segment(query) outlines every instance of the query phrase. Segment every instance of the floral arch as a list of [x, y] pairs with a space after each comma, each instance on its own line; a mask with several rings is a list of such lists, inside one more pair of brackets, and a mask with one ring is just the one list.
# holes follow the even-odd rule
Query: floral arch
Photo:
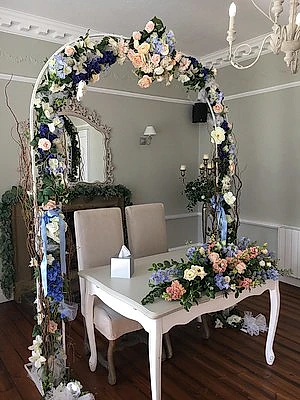
[[187, 90], [199, 92], [200, 97], [207, 103], [214, 129], [211, 135], [214, 158], [217, 162], [216, 178], [212, 180], [208, 176], [204, 184], [199, 181], [192, 182], [188, 193], [192, 193], [189, 199], [191, 205], [195, 205], [199, 200], [205, 203], [213, 210], [216, 221], [214, 233], [223, 240], [235, 241], [238, 223], [237, 208], [237, 191], [235, 167], [237, 163], [236, 149], [231, 125], [227, 119], [226, 108], [223, 103], [224, 97], [215, 80], [216, 71], [205, 67], [194, 57], [184, 55], [175, 48], [175, 38], [172, 31], [168, 31], [160, 19], [155, 17], [148, 22], [143, 30], [134, 32], [130, 40], [114, 36], [107, 36], [98, 41], [87, 34], [75, 42], [63, 46], [54, 53], [46, 63], [38, 76], [32, 95], [30, 110], [30, 123], [33, 189], [34, 220], [36, 241], [31, 263], [36, 269], [37, 291], [37, 322], [33, 334], [34, 338], [30, 360], [32, 369], [42, 382], [41, 392], [49, 393], [61, 383], [65, 366], [65, 347], [62, 338], [63, 320], [68, 317], [63, 286], [66, 272], [65, 253], [65, 232], [67, 228], [64, 220], [61, 205], [68, 201], [68, 181], [64, 121], [60, 114], [60, 110], [67, 105], [69, 100], [75, 97], [79, 101], [84, 94], [87, 85], [97, 82], [101, 73], [116, 63], [122, 64], [127, 60], [131, 61], [138, 79], [137, 84], [142, 88], [147, 88], [155, 82], [164, 83], [167, 87], [174, 80], [180, 81]]

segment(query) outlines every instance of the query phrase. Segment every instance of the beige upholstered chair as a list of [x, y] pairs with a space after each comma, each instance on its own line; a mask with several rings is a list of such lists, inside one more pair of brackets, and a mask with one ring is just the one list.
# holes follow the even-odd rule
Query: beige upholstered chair
[[130, 250], [134, 257], [137, 258], [143, 257], [155, 254], [163, 253], [168, 251], [164, 205], [161, 203], [154, 203], [150, 204], [145, 204], [129, 206], [125, 208], [127, 230], [128, 236], [128, 242]]
[[[78, 266], [79, 270], [96, 267], [103, 266], [110, 264], [110, 258], [118, 253], [124, 242], [121, 212], [120, 208], [99, 208], [101, 209], [82, 210], [74, 212], [74, 218]], [[127, 333], [142, 329], [142, 326], [136, 321], [124, 317], [113, 310], [96, 297], [94, 303], [94, 325], [99, 332], [107, 338], [109, 342], [107, 354], [107, 361], [105, 366], [108, 368], [108, 382], [112, 385], [116, 383], [116, 376], [113, 358], [113, 353], [115, 346], [115, 342], [118, 338]], [[80, 278], [81, 306], [81, 311], [84, 318], [86, 314], [85, 305], [85, 282], [83, 278]]]
[[[126, 222], [129, 248], [134, 258], [138, 258], [166, 252], [168, 251], [166, 226], [164, 206], [162, 203], [153, 203], [151, 204], [145, 204], [129, 206], [125, 207]], [[172, 358], [172, 348], [169, 333], [164, 335], [164, 345], [167, 358]]]

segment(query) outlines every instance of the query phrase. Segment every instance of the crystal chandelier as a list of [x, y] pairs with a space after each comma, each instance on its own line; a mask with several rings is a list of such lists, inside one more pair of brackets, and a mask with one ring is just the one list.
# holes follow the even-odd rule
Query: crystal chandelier
[[269, 11], [267, 15], [255, 2], [254, 0], [250, 0], [257, 10], [272, 22], [272, 33], [265, 36], [262, 42], [257, 56], [253, 62], [247, 65], [242, 65], [237, 61], [238, 55], [242, 50], [246, 55], [249, 55], [251, 51], [251, 47], [247, 44], [241, 44], [233, 50], [232, 45], [236, 37], [235, 24], [236, 6], [234, 2], [230, 4], [229, 13], [229, 28], [227, 32], [227, 40], [229, 44], [229, 60], [234, 67], [238, 69], [247, 69], [254, 65], [258, 60], [261, 54], [266, 41], [269, 40], [269, 47], [274, 54], [279, 54], [280, 50], [285, 53], [284, 60], [292, 73], [296, 73], [298, 66], [298, 52], [300, 49], [300, 13], [297, 13], [297, 9], [299, 4], [299, 0], [290, 0], [289, 11], [289, 19], [287, 25], [279, 25], [279, 18], [283, 11], [283, 6], [284, 0], [274, 0], [270, 2]]

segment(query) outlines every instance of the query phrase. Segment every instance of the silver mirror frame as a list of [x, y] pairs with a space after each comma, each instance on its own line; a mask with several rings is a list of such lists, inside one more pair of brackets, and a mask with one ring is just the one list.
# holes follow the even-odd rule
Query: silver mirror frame
[[60, 108], [59, 114], [68, 116], [72, 116], [77, 117], [82, 119], [96, 129], [99, 133], [103, 134], [104, 139], [105, 157], [105, 181], [98, 183], [105, 184], [113, 184], [114, 180], [113, 172], [114, 168], [112, 161], [112, 155], [110, 145], [111, 131], [111, 127], [103, 124], [100, 116], [96, 111], [92, 111], [87, 107], [84, 106], [73, 97], [68, 100], [66, 105]]

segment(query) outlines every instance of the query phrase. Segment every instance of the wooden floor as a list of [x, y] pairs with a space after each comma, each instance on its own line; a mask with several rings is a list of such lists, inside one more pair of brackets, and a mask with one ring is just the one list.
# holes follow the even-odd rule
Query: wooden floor
[[[264, 357], [264, 346], [266, 334], [255, 337], [230, 329], [212, 329], [209, 341], [201, 338], [201, 330], [194, 321], [188, 325], [173, 328], [171, 332], [174, 354], [173, 358], [163, 363], [162, 372], [162, 400], [189, 400], [193, 399], [212, 400], [300, 400], [300, 289], [281, 283], [281, 311], [274, 349], [276, 357], [274, 366], [267, 366]], [[87, 358], [83, 352], [83, 331], [80, 319], [69, 324], [69, 363], [72, 369], [72, 377], [79, 379], [84, 384], [86, 389], [94, 393], [97, 400], [150, 400], [149, 374], [146, 345], [140, 343], [116, 353], [116, 361], [118, 376], [118, 384], [112, 387], [107, 383], [106, 371], [99, 365], [95, 373], [89, 371]], [[0, 304], [0, 400], [35, 400], [41, 397], [27, 376], [23, 366], [31, 352], [26, 348], [31, 344], [32, 318], [23, 307], [12, 302]], [[268, 316], [269, 301], [267, 293], [259, 297], [252, 297], [240, 303], [240, 309], [252, 311], [255, 316], [261, 312]], [[100, 348], [104, 348], [105, 342], [98, 338]]]

